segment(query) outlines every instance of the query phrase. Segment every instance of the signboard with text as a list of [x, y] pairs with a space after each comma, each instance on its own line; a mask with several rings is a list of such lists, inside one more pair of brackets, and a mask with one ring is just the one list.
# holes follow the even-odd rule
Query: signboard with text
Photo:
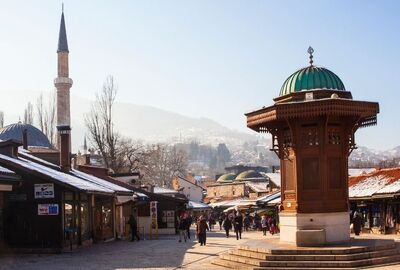
[[38, 215], [58, 215], [59, 213], [59, 209], [58, 204], [38, 204]]
[[43, 184], [35, 184], [34, 187], [34, 197], [35, 199], [42, 198], [54, 198], [54, 184], [52, 183], [45, 183]]

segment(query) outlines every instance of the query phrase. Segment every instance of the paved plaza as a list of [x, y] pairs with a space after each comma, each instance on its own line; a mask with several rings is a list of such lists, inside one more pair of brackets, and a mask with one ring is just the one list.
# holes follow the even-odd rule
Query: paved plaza
[[[220, 231], [213, 231], [208, 233], [207, 246], [200, 246], [195, 239], [179, 243], [177, 236], [162, 236], [157, 240], [143, 240], [138, 242], [120, 241], [116, 241], [98, 244], [70, 252], [60, 254], [38, 255], [4, 255], [0, 256], [0, 269], [27, 270], [38, 269], [61, 270], [71, 269], [98, 270], [158, 269], [173, 270], [171, 269], [209, 270], [213, 269], [218, 270], [227, 269], [210, 264], [212, 260], [219, 254], [240, 245], [244, 245], [250, 241], [262, 241], [261, 239], [275, 238], [278, 236], [262, 236], [262, 232], [245, 232], [241, 240], [237, 240], [233, 235], [229, 238], [225, 237], [224, 232]], [[390, 265], [381, 267], [367, 268], [377, 270], [391, 270], [400, 269], [400, 265]], [[388, 238], [383, 235], [382, 238]]]

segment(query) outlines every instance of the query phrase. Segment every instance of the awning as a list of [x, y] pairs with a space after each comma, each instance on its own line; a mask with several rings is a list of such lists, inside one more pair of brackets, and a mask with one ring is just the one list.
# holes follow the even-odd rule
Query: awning
[[207, 204], [201, 202], [189, 201], [187, 205], [187, 209], [196, 210], [204, 210], [211, 209], [211, 206]]
[[132, 196], [117, 196], [117, 204], [119, 205], [124, 204], [128, 202], [132, 202], [145, 201], [149, 200], [149, 198], [148, 196], [144, 194], [139, 192], [135, 192]]

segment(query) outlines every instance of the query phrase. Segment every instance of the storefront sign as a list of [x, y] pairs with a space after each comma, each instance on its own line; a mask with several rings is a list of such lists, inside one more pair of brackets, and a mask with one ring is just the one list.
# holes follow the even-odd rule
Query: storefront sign
[[59, 213], [59, 209], [58, 204], [38, 204], [38, 215], [58, 215]]
[[157, 201], [151, 201], [150, 204], [150, 211], [151, 221], [151, 225], [152, 229], [156, 229], [158, 227], [157, 224]]
[[34, 196], [36, 199], [39, 198], [54, 198], [54, 184], [52, 183], [46, 183], [44, 184], [35, 184], [34, 187]]

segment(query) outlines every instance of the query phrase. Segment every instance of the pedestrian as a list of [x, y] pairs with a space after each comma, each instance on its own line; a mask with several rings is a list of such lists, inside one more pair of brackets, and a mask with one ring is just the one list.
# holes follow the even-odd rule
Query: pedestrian
[[128, 222], [129, 226], [130, 224], [131, 236], [131, 241], [134, 241], [135, 236], [138, 242], [140, 239], [139, 234], [138, 236], [137, 226], [137, 222], [133, 214], [131, 214], [129, 219]]
[[223, 226], [226, 233], [226, 237], [228, 238], [229, 236], [229, 232], [232, 227], [232, 223], [229, 217], [230, 216], [226, 216], [223, 222]]
[[262, 216], [261, 222], [262, 232], [263, 230], [263, 235], [266, 236], [266, 232], [268, 228], [268, 220], [267, 215], [263, 215], [265, 216]]
[[360, 235], [361, 229], [362, 227], [363, 219], [360, 214], [356, 211], [354, 214], [353, 219], [353, 229], [356, 236]]
[[201, 246], [206, 245], [206, 231], [209, 230], [209, 226], [208, 228], [206, 217], [202, 216], [200, 216], [198, 223], [197, 221], [197, 226], [196, 230], [200, 244]]
[[218, 221], [220, 229], [221, 231], [222, 229], [222, 224], [224, 220], [224, 215], [221, 213], [219, 216]]
[[247, 214], [245, 215], [243, 223], [244, 223], [244, 227], [245, 231], [248, 231], [250, 226], [250, 218], [249, 213], [245, 213]]
[[185, 243], [187, 240], [187, 219], [186, 217], [182, 215], [179, 221], [178, 229], [179, 231], [179, 242], [182, 242], [182, 236], [183, 236]]
[[190, 239], [191, 239], [190, 233], [190, 229], [193, 222], [193, 219], [191, 215], [189, 214], [187, 218], [187, 238]]
[[208, 220], [210, 232], [213, 228], [214, 223], [215, 225], [215, 221], [212, 215], [213, 214], [210, 214]]
[[237, 240], [241, 239], [242, 230], [243, 226], [243, 218], [240, 212], [238, 212], [234, 219], [234, 229], [236, 234], [236, 238]]
[[278, 232], [277, 224], [276, 223], [276, 219], [273, 217], [269, 217], [268, 222], [269, 230], [271, 234], [272, 235], [273, 235]]

